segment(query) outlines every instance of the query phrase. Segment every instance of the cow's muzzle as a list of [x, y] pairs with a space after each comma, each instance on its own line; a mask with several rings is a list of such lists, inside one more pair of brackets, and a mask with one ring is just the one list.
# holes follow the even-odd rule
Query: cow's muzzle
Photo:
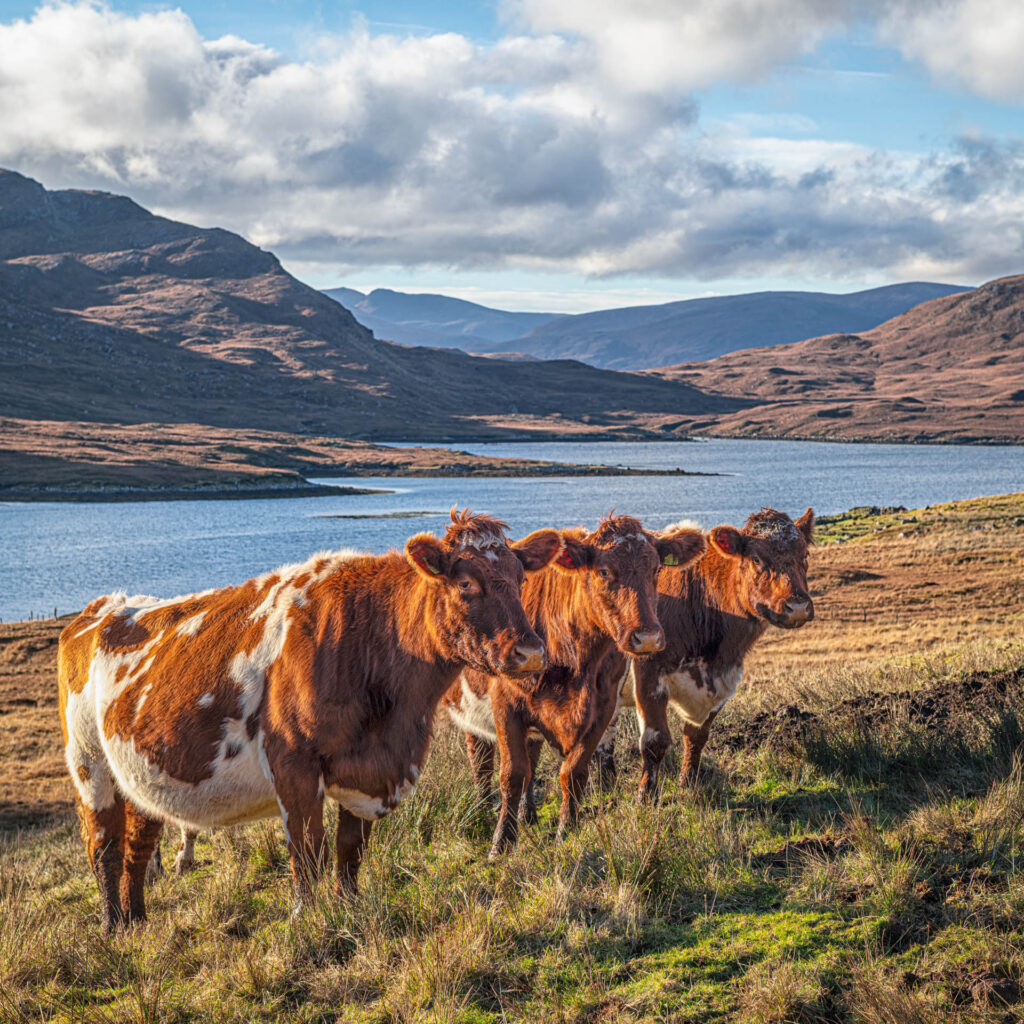
[[628, 653], [634, 655], [645, 655], [657, 653], [663, 650], [665, 646], [665, 637], [663, 629], [659, 627], [655, 630], [635, 630], [629, 636]]
[[547, 660], [545, 645], [538, 643], [521, 643], [516, 645], [507, 659], [506, 673], [516, 675], [527, 675], [542, 672], [546, 666]]
[[782, 611], [782, 625], [788, 628], [796, 628], [814, 619], [814, 609], [813, 604], [809, 597], [794, 597], [784, 603]]

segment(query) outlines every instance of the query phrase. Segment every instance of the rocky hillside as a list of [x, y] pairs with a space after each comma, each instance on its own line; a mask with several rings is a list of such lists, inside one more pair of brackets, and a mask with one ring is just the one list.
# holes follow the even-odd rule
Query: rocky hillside
[[723, 412], [745, 404], [732, 398], [708, 397], [681, 380], [610, 373], [574, 363], [509, 363], [379, 341], [336, 302], [287, 274], [275, 257], [227, 231], [194, 227], [155, 216], [125, 197], [96, 192], [52, 191], [13, 171], [0, 172], [0, 348], [5, 370], [0, 382], [0, 407], [9, 418], [129, 423], [160, 421], [358, 437], [438, 439], [519, 433], [534, 429], [560, 434], [566, 421], [584, 427], [635, 430], [647, 416]]
[[834, 334], [784, 346], [738, 352], [708, 362], [683, 364], [657, 371], [665, 379], [680, 380], [719, 395], [755, 401], [758, 407], [711, 418], [690, 420], [684, 428], [751, 436], [827, 437], [907, 440], [1024, 441], [1024, 275], [995, 280], [977, 289], [924, 303], [880, 326], [860, 334]]

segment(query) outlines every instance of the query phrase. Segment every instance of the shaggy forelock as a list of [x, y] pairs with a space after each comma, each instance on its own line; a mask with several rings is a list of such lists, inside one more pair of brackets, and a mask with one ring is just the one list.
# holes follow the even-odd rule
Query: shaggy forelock
[[469, 508], [459, 511], [454, 506], [450, 513], [451, 521], [444, 538], [450, 546], [464, 549], [468, 547], [483, 548], [497, 547], [507, 544], [506, 532], [509, 526], [503, 521], [487, 514], [473, 514]]
[[604, 547], [622, 543], [630, 540], [647, 541], [642, 524], [638, 519], [628, 516], [615, 516], [611, 513], [603, 517], [597, 529], [587, 539], [588, 543]]
[[749, 516], [743, 531], [748, 535], [782, 543], [791, 543], [797, 540], [799, 536], [799, 531], [789, 516], [784, 513], [769, 507], [763, 507], [760, 511]]

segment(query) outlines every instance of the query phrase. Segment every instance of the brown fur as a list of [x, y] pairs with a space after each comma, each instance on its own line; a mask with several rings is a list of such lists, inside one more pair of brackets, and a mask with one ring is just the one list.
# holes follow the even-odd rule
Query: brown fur
[[[354, 791], [388, 811], [400, 800], [399, 790], [426, 755], [436, 703], [464, 666], [508, 674], [542, 665], [543, 648], [519, 601], [525, 568], [540, 569], [562, 548], [556, 531], [538, 531], [510, 548], [500, 520], [455, 511], [443, 541], [424, 533], [410, 539], [405, 552], [340, 560], [334, 568], [326, 556], [293, 580], [279, 574], [136, 613], [133, 625], [115, 607], [99, 620], [96, 601], [62, 632], [59, 659], [62, 727], [68, 740], [68, 695], [82, 692], [96, 656], [129, 658], [128, 682], [113, 699], [101, 724], [106, 743], [118, 736], [169, 779], [195, 785], [212, 776], [218, 747], [232, 729], [239, 742], [258, 737], [276, 797], [286, 817], [293, 874], [300, 898], [326, 857], [322, 813], [325, 788]], [[88, 835], [89, 857], [100, 879], [106, 929], [144, 917], [142, 878], [163, 822], [158, 815], [134, 804], [130, 785], [109, 807], [96, 812], [79, 802]], [[230, 672], [233, 660], [258, 650], [268, 619], [253, 615], [275, 586], [306, 586], [301, 600], [282, 598], [288, 626], [280, 653], [265, 671], [259, 707], [243, 721], [244, 690]], [[340, 807], [338, 830], [338, 885], [353, 883], [371, 823]], [[194, 631], [177, 632], [178, 626], [201, 611], [206, 614]], [[169, 809], [167, 816], [189, 822], [187, 810]], [[192, 823], [231, 824], [229, 817]]]
[[[538, 735], [548, 740], [564, 756], [560, 775], [563, 797], [559, 826], [562, 831], [574, 821], [588, 772], [589, 761], [615, 707], [617, 681], [607, 670], [608, 654], [615, 649], [637, 654], [639, 644], [653, 652], [663, 644], [662, 630], [655, 613], [656, 582], [662, 559], [682, 565], [703, 553], [705, 543], [699, 531], [685, 530], [670, 537], [658, 537], [643, 530], [639, 521], [628, 516], [607, 517], [591, 535], [581, 528], [562, 532], [564, 550], [550, 567], [525, 582], [522, 601], [533, 626], [546, 642], [550, 664], [543, 673], [523, 680], [466, 669], [462, 678], [476, 698], [489, 699], [500, 756], [501, 809], [491, 852], [493, 857], [516, 842], [519, 801], [533, 778], [529, 742]], [[489, 790], [493, 755], [486, 738], [466, 737], [475, 776], [482, 790]], [[450, 706], [457, 707], [462, 699], [462, 680], [445, 697]], [[532, 811], [532, 793], [527, 812]]]
[[[658, 612], [667, 636], [664, 650], [650, 658], [635, 663], [635, 697], [648, 738], [641, 743], [645, 769], [640, 786], [641, 795], [651, 794], [657, 785], [659, 766], [672, 741], [667, 720], [668, 695], [658, 681], [662, 675], [683, 668], [698, 680], [741, 668], [746, 654], [770, 624], [794, 629], [813, 619], [814, 611], [807, 585], [807, 557], [813, 531], [814, 514], [810, 508], [795, 523], [787, 516], [771, 508], [750, 516], [741, 532], [730, 526], [718, 526], [709, 531], [707, 552], [687, 568], [665, 569], [658, 578]], [[713, 711], [700, 726], [688, 722], [684, 729], [682, 779], [693, 782], [698, 773], [701, 754], [717, 711]], [[602, 771], [606, 775], [615, 768], [603, 751]], [[625, 659], [616, 658], [620, 672], [625, 669]]]

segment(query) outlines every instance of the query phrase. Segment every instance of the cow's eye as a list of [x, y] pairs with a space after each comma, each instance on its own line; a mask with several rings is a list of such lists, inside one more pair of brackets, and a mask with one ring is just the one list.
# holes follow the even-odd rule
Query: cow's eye
[[757, 555], [752, 556], [752, 561], [755, 566], [758, 570], [763, 570], [765, 566], [763, 559]]
[[463, 595], [470, 596], [474, 594], [479, 593], [480, 589], [479, 585], [473, 580], [469, 578], [463, 578], [458, 581], [458, 588]]
[[609, 580], [612, 578], [612, 574], [610, 570], [606, 568], [602, 567], [597, 570], [599, 575], [601, 579]]

